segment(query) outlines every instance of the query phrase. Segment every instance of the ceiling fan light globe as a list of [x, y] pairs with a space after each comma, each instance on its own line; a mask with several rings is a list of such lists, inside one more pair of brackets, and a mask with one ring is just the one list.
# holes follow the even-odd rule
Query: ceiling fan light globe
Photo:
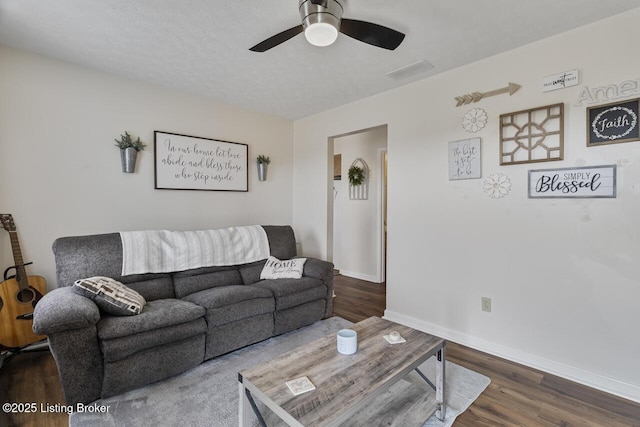
[[338, 36], [338, 31], [336, 27], [328, 23], [322, 22], [318, 22], [307, 26], [304, 31], [305, 37], [310, 44], [321, 47], [329, 46], [335, 42]]

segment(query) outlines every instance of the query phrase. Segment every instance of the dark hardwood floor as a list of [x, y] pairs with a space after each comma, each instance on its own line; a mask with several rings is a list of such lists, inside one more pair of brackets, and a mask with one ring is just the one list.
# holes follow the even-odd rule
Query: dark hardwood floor
[[[447, 346], [447, 360], [490, 377], [491, 383], [470, 408], [456, 419], [453, 427], [520, 426], [630, 427], [640, 427], [640, 404], [633, 402], [536, 370], [448, 341]], [[373, 315], [382, 317], [386, 304], [386, 285], [366, 282], [342, 276], [334, 276], [335, 295], [334, 303], [334, 314], [351, 321], [356, 322]]]
[[[454, 427], [521, 426], [640, 427], [640, 405], [566, 380], [489, 355], [449, 341], [447, 345], [447, 360], [481, 373], [491, 378], [491, 383], [470, 408], [457, 418]], [[36, 403], [38, 409], [35, 413], [9, 414], [0, 411], [0, 427], [26, 426], [31, 427], [61, 427], [69, 425], [67, 413], [40, 413], [40, 405], [64, 404], [54, 359], [47, 351], [16, 355], [0, 374], [0, 402]], [[375, 284], [341, 276], [335, 276], [334, 314], [354, 322], [373, 316], [382, 316], [386, 305], [386, 284]]]

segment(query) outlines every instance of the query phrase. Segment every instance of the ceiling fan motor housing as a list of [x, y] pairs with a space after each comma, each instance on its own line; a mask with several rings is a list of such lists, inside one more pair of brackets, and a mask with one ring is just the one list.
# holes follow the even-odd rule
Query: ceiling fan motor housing
[[343, 12], [343, 5], [337, 0], [299, 0], [299, 10], [302, 21], [302, 25], [305, 30], [310, 26], [317, 23], [329, 24], [339, 30], [341, 17]]

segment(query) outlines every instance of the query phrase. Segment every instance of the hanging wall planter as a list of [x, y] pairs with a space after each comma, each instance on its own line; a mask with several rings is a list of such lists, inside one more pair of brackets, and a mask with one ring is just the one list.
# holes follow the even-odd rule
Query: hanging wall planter
[[349, 185], [349, 198], [352, 200], [367, 200], [368, 198], [369, 168], [366, 162], [362, 158], [357, 158], [351, 165], [348, 171]]
[[260, 155], [257, 158], [258, 177], [259, 181], [266, 181], [267, 177], [268, 166], [270, 163], [270, 159], [268, 156]]
[[122, 172], [129, 173], [134, 173], [135, 167], [137, 156], [137, 151], [133, 147], [129, 147], [120, 150], [122, 167]]
[[121, 135], [121, 140], [115, 139], [116, 144], [120, 149], [122, 169], [122, 172], [127, 173], [133, 173], [135, 170], [137, 155], [137, 151], [143, 151], [146, 145], [142, 143], [139, 137], [134, 141], [132, 141], [131, 136], [125, 131], [124, 135]]

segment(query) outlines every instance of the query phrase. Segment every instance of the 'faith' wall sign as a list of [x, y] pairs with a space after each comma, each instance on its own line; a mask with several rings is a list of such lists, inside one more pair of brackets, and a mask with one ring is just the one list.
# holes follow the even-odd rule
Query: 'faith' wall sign
[[617, 143], [635, 141], [640, 140], [640, 128], [638, 120], [640, 98], [587, 108], [587, 147]]
[[616, 198], [616, 165], [601, 166], [566, 168], [538, 170], [530, 170], [528, 174], [528, 198]]

